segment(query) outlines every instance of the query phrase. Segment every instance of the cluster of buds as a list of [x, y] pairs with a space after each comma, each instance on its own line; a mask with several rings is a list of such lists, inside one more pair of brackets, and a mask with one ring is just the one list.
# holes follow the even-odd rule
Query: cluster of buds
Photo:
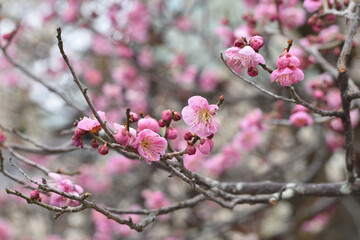
[[[205, 154], [209, 154], [213, 148], [214, 147], [214, 143], [212, 139], [214, 135], [215, 134], [212, 134], [205, 138], [201, 138], [195, 134], [191, 133], [190, 131], [186, 131], [183, 135], [185, 141], [186, 140], [187, 141], [187, 145], [186, 152], [188, 155], [193, 155], [196, 153], [197, 149], [202, 153]], [[200, 140], [199, 144], [197, 144], [197, 141]]]
[[180, 113], [173, 110], [167, 109], [162, 112], [162, 117], [158, 122], [160, 127], [167, 127], [166, 131], [166, 135], [165, 135], [168, 139], [173, 140], [177, 138], [177, 131], [175, 128], [169, 127], [172, 120], [177, 121], [181, 120], [182, 118], [181, 114]]

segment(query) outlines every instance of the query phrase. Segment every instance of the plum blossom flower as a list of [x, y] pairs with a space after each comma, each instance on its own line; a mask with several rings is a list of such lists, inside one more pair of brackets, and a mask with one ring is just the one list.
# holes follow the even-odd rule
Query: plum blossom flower
[[159, 161], [160, 159], [160, 154], [165, 154], [165, 151], [167, 147], [167, 143], [166, 139], [160, 136], [160, 135], [149, 129], [144, 129], [139, 133], [138, 138], [139, 144], [137, 149], [140, 155], [146, 159], [147, 163], [149, 163], [152, 161]]
[[304, 79], [304, 73], [298, 68], [301, 64], [299, 59], [295, 56], [289, 53], [285, 50], [285, 52], [280, 55], [276, 63], [277, 69], [271, 73], [270, 79], [272, 83], [276, 80], [283, 86], [289, 86], [293, 84], [293, 83], [297, 83]]
[[214, 134], [218, 131], [220, 126], [219, 121], [215, 116], [216, 112], [218, 109], [218, 105], [209, 105], [207, 100], [200, 96], [192, 96], [188, 101], [188, 106], [184, 107], [182, 111], [183, 119], [186, 124], [190, 126], [191, 130], [195, 132], [198, 136], [202, 137], [206, 137], [212, 134]]
[[250, 46], [246, 46], [242, 48], [234, 47], [232, 47], [226, 50], [224, 53], [225, 54], [227, 63], [231, 66], [242, 66], [248, 69], [256, 69], [256, 67], [259, 63], [264, 64], [265, 64], [265, 62], [264, 58], [251, 47]]
[[[97, 119], [95, 118], [91, 118], [85, 117], [78, 123], [77, 127], [85, 131], [99, 131], [101, 130], [101, 126]], [[106, 117], [104, 112], [100, 111], [97, 112], [100, 117], [103, 121], [106, 121]]]

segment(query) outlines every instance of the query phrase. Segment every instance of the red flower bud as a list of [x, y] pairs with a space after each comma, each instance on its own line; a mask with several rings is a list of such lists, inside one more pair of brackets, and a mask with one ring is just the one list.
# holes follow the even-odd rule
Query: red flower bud
[[178, 121], [181, 120], [182, 117], [180, 113], [178, 112], [174, 112], [173, 119], [174, 121]]
[[30, 198], [33, 200], [41, 202], [42, 199], [38, 190], [33, 190], [30, 194]]
[[188, 145], [186, 149], [188, 155], [194, 155], [196, 152], [196, 148], [192, 145]]
[[193, 136], [193, 133], [189, 132], [191, 131], [186, 131], [186, 133], [185, 131], [183, 135], [184, 139], [184, 140], [188, 141], [192, 140]]
[[108, 154], [109, 151], [107, 146], [106, 145], [105, 143], [103, 146], [102, 144], [102, 146], [98, 148], [98, 152], [102, 155], [104, 155]]
[[94, 139], [91, 141], [90, 142], [90, 146], [93, 148], [98, 148], [100, 144], [98, 140]]
[[158, 121], [160, 127], [165, 127], [167, 125], [166, 121], [165, 121], [162, 119]]

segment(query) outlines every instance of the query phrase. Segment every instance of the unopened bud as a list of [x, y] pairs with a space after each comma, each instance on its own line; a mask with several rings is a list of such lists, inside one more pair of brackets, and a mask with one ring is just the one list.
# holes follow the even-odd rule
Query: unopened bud
[[194, 155], [196, 152], [196, 148], [192, 145], [189, 144], [186, 149], [186, 153], [189, 155]]
[[177, 138], [177, 130], [174, 128], [168, 128], [167, 131], [167, 138], [171, 140], [173, 140]]
[[160, 127], [165, 127], [167, 124], [167, 122], [162, 119], [158, 121]]
[[98, 152], [102, 155], [107, 155], [109, 151], [107, 145], [105, 144], [103, 145], [98, 148]]
[[162, 120], [167, 121], [165, 122], [169, 122], [173, 117], [173, 113], [172, 111], [168, 109], [169, 110], [164, 110], [162, 113]]
[[94, 140], [90, 141], [90, 146], [93, 148], [98, 148], [100, 144], [98, 140], [96, 139], [92, 139]]
[[193, 137], [193, 133], [189, 132], [191, 131], [186, 131], [186, 133], [185, 131], [183, 135], [184, 139], [184, 140], [189, 141], [191, 141]]
[[174, 112], [173, 116], [173, 120], [176, 121], [182, 120], [181, 119], [182, 117], [180, 113], [178, 112]]
[[38, 190], [33, 190], [30, 194], [30, 198], [33, 200], [41, 202], [42, 199]]

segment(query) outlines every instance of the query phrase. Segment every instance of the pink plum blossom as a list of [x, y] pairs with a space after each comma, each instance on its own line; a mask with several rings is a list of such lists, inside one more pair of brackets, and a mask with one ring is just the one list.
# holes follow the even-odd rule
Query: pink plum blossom
[[220, 127], [219, 120], [215, 116], [218, 109], [218, 105], [209, 105], [207, 100], [200, 96], [192, 96], [188, 101], [189, 105], [183, 108], [182, 113], [183, 119], [186, 124], [190, 126], [191, 130], [195, 132], [198, 136], [202, 137], [206, 137], [212, 134], [214, 134], [218, 131]]
[[150, 47], [146, 47], [142, 48], [138, 56], [137, 60], [139, 64], [142, 68], [147, 69], [151, 68], [154, 64], [154, 60], [152, 51]]
[[6, 137], [0, 129], [0, 144], [1, 144], [6, 141]]
[[306, 14], [304, 10], [299, 8], [294, 7], [290, 7], [285, 9], [284, 9], [279, 16], [280, 18], [281, 23], [286, 27], [290, 28], [294, 28], [302, 26], [305, 22], [306, 18]]
[[[81, 129], [85, 131], [97, 131], [101, 130], [101, 126], [97, 119], [95, 118], [91, 118], [85, 117], [78, 123], [77, 128]], [[106, 117], [104, 112], [100, 111], [97, 112], [100, 117], [103, 121], [106, 121]]]
[[183, 156], [184, 160], [184, 166], [188, 169], [192, 171], [199, 171], [203, 166], [205, 159], [206, 156], [199, 151], [195, 151], [197, 152], [193, 155], [190, 155], [186, 154]]
[[281, 85], [285, 86], [289, 86], [293, 84], [293, 83], [297, 83], [304, 79], [304, 73], [298, 68], [301, 64], [299, 59], [295, 56], [289, 53], [285, 50], [286, 51], [282, 54], [281, 54], [276, 63], [277, 69], [271, 73], [271, 74], [270, 78], [271, 82], [278, 81]]
[[240, 123], [240, 125], [239, 123], [240, 129], [245, 130], [251, 128], [255, 128], [259, 130], [261, 130], [265, 129], [265, 127], [262, 122], [263, 120], [263, 114], [261, 109], [257, 108], [252, 111], [253, 112], [248, 113]]
[[232, 45], [235, 40], [235, 38], [232, 30], [229, 26], [225, 25], [220, 25], [216, 30], [216, 34], [220, 37], [224, 44], [228, 47]]
[[[82, 187], [78, 185], [74, 185], [71, 181], [67, 179], [63, 179], [62, 176], [56, 173], [49, 173], [48, 175], [56, 182], [51, 186], [59, 190], [73, 195], [78, 196], [83, 193], [83, 189]], [[80, 205], [80, 203], [76, 201], [72, 200], [69, 199], [57, 194], [53, 193], [50, 198], [50, 205], [61, 206], [67, 205], [70, 206], [76, 206]]]
[[138, 136], [138, 140], [139, 144], [137, 149], [140, 155], [145, 158], [147, 163], [149, 163], [152, 161], [159, 161], [160, 159], [160, 155], [164, 155], [167, 147], [167, 143], [166, 139], [160, 136], [160, 135], [149, 129], [145, 129], [140, 132]]
[[294, 113], [290, 116], [290, 120], [291, 124], [296, 125], [294, 126], [301, 127], [308, 126], [313, 124], [313, 120], [311, 116], [306, 112], [302, 111], [299, 111]]
[[250, 46], [246, 46], [242, 48], [234, 47], [232, 47], [228, 49], [224, 52], [226, 59], [227, 63], [231, 66], [236, 66], [240, 67], [240, 66], [244, 67], [248, 69], [255, 68], [259, 63], [264, 64], [265, 64], [265, 62], [264, 58], [251, 47]]

